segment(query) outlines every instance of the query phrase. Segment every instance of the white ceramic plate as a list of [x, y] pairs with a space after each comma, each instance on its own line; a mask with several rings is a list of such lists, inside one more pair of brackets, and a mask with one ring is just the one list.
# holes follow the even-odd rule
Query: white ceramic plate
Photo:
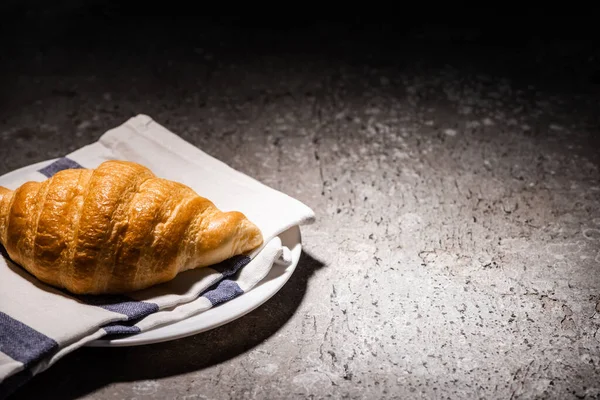
[[[275, 264], [269, 274], [256, 286], [248, 292], [228, 302], [181, 321], [158, 327], [148, 331], [122, 338], [107, 340], [95, 340], [85, 345], [93, 347], [116, 347], [142, 345], [168, 341], [192, 335], [213, 329], [239, 318], [252, 311], [264, 303], [280, 290], [293, 273], [298, 263], [302, 250], [300, 229], [296, 226], [291, 228], [280, 235], [283, 245], [288, 247], [292, 254], [292, 264], [287, 267]], [[0, 185], [14, 188], [14, 182], [24, 175], [39, 169], [55, 160], [48, 160], [43, 162], [21, 168], [0, 177]]]

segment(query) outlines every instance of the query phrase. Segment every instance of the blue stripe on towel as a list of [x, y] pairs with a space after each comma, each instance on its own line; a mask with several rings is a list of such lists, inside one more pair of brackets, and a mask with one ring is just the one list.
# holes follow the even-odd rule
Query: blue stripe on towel
[[57, 160], [45, 167], [37, 171], [44, 175], [48, 178], [52, 177], [55, 173], [68, 169], [80, 169], [85, 168], [76, 162], [66, 157], [64, 157]]
[[210, 267], [211, 268], [221, 273], [224, 278], [231, 276], [238, 272], [242, 268], [248, 264], [252, 260], [248, 257], [243, 255], [239, 255], [228, 259], [222, 262]]
[[98, 306], [107, 310], [123, 314], [127, 316], [129, 321], [142, 318], [159, 310], [159, 306], [154, 303], [133, 300], [125, 296], [119, 295], [84, 295], [77, 297], [87, 304]]
[[117, 323], [113, 324], [110, 324], [103, 327], [104, 331], [109, 335], [124, 335], [140, 333], [141, 329], [134, 325], [125, 325]]
[[204, 293], [202, 296], [206, 298], [210, 301], [213, 306], [229, 301], [235, 298], [244, 293], [238, 284], [234, 280], [225, 279], [220, 282], [211, 289]]
[[54, 339], [50, 338], [25, 324], [0, 311], [0, 350], [11, 358], [24, 364], [26, 368], [33, 362], [40, 360], [58, 349], [58, 344]]

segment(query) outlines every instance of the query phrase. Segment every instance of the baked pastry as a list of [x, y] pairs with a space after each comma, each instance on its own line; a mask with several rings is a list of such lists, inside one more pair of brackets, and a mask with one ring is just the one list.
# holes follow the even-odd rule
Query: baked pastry
[[246, 254], [263, 244], [261, 230], [238, 211], [222, 212], [209, 200], [200, 196], [186, 185], [157, 177], [147, 168], [137, 163], [113, 160], [105, 162], [95, 169], [70, 169], [61, 171], [43, 182], [27, 182], [14, 191], [0, 187], [0, 240], [11, 259], [43, 282], [76, 294], [111, 294], [124, 293], [142, 289], [171, 280], [181, 271], [213, 265], [236, 255]]

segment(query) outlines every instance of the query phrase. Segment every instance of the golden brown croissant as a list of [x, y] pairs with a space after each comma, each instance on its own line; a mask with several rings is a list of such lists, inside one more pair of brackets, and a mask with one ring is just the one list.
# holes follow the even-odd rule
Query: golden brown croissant
[[128, 161], [106, 161], [96, 169], [76, 169], [62, 170], [44, 182], [27, 182], [13, 192], [0, 186], [0, 241], [5, 247], [9, 256], [41, 281], [77, 294], [123, 293], [146, 288], [172, 279], [181, 271], [208, 266], [255, 249], [264, 243], [261, 231], [239, 211], [222, 212], [209, 200], [200, 196], [189, 187], [173, 181], [158, 178], [146, 167]]

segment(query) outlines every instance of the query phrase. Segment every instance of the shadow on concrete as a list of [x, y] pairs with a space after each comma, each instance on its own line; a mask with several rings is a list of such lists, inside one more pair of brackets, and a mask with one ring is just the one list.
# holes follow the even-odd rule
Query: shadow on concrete
[[75, 399], [95, 391], [113, 382], [128, 382], [152, 379], [158, 379], [204, 369], [221, 363], [236, 357], [252, 349], [278, 332], [292, 317], [304, 299], [309, 280], [316, 271], [324, 267], [323, 263], [303, 252], [296, 270], [282, 289], [263, 305], [245, 316], [230, 323], [213, 330], [173, 341], [141, 346], [116, 348], [82, 348], [66, 356], [47, 370], [36, 376], [14, 393], [11, 399], [41, 399], [52, 393], [52, 398]]

